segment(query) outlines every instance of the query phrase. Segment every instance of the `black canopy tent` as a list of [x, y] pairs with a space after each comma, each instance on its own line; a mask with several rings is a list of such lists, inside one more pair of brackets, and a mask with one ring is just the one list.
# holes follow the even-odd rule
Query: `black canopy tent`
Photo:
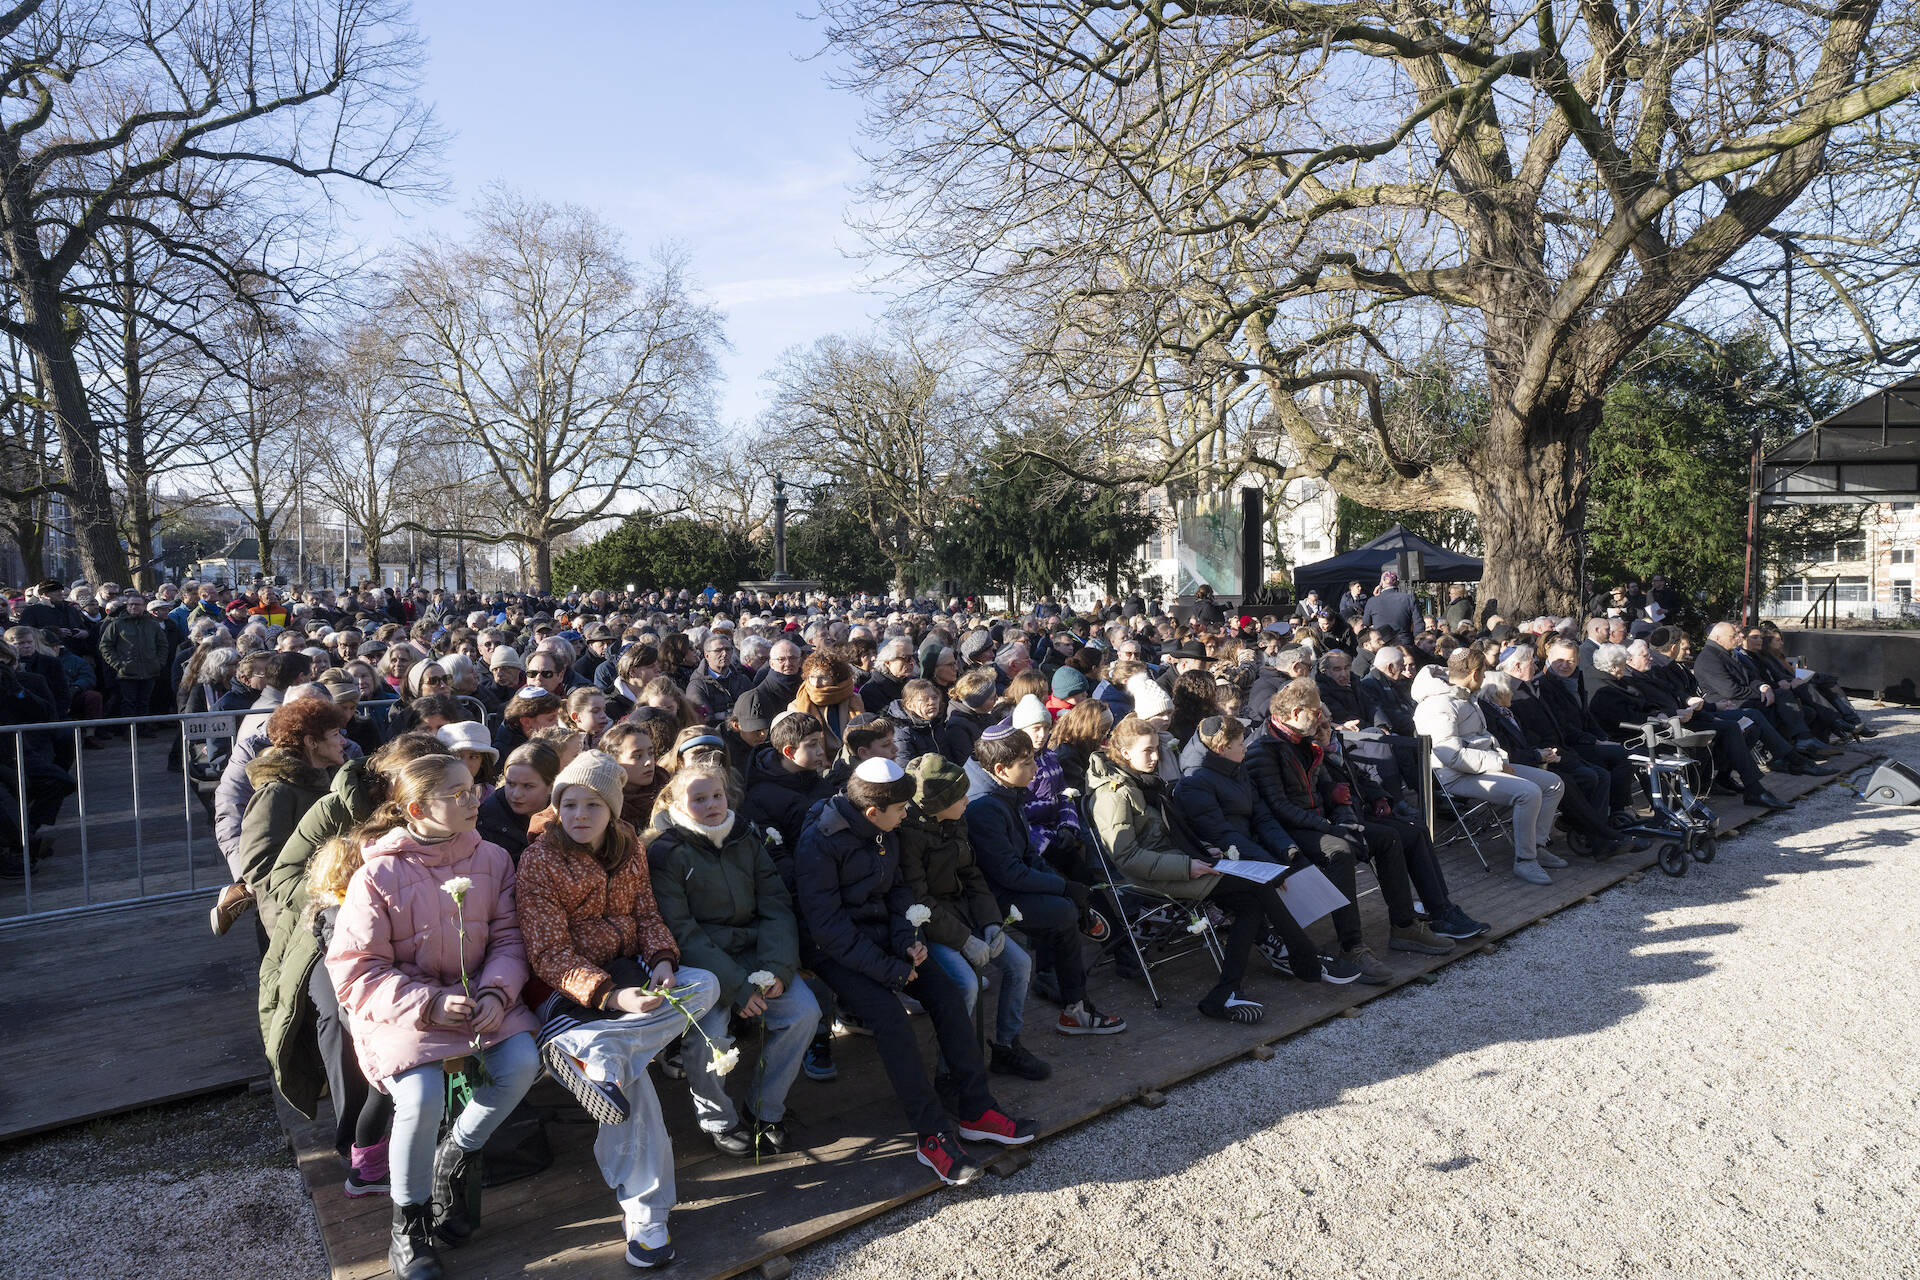
[[1478, 581], [1483, 575], [1483, 560], [1443, 548], [1396, 524], [1380, 536], [1341, 555], [1298, 567], [1292, 572], [1296, 599], [1313, 590], [1319, 591], [1325, 600], [1342, 592], [1350, 581], [1359, 580], [1371, 587], [1383, 569], [1392, 567], [1402, 552], [1419, 552], [1424, 564], [1424, 582], [1450, 582]]

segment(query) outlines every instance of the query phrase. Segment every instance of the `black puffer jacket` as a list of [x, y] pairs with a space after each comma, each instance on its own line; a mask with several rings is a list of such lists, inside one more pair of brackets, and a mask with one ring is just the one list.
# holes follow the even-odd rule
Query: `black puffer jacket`
[[1269, 812], [1257, 805], [1244, 762], [1228, 760], [1209, 750], [1198, 767], [1183, 777], [1172, 789], [1172, 798], [1192, 833], [1206, 844], [1224, 851], [1236, 846], [1245, 857], [1291, 862], [1299, 853], [1294, 838]]
[[1333, 832], [1337, 823], [1358, 821], [1351, 804], [1351, 787], [1341, 791], [1342, 782], [1336, 780], [1323, 749], [1310, 739], [1297, 742], [1278, 730], [1269, 730], [1250, 745], [1246, 765], [1257, 807], [1263, 808], [1270, 819], [1293, 835]]
[[477, 821], [477, 829], [482, 838], [502, 847], [517, 864], [529, 841], [530, 815], [523, 816], [513, 811], [507, 802], [504, 791], [496, 789], [480, 806]]
[[914, 968], [906, 955], [916, 938], [904, 915], [914, 903], [911, 889], [902, 871], [895, 835], [878, 831], [843, 795], [828, 799], [800, 837], [794, 858], [798, 903], [810, 963], [827, 958], [896, 991], [905, 986]]
[[764, 744], [754, 750], [746, 778], [746, 792], [740, 811], [747, 820], [765, 829], [777, 831], [786, 850], [797, 847], [808, 810], [816, 803], [837, 789], [821, 774], [786, 768], [780, 752], [769, 744]]
[[896, 760], [905, 761], [927, 754], [937, 754], [957, 765], [964, 765], [971, 753], [972, 743], [968, 740], [964, 749], [958, 749], [944, 717], [930, 721], [921, 719], [906, 711], [898, 699], [886, 708], [886, 717], [897, 725], [894, 735]]

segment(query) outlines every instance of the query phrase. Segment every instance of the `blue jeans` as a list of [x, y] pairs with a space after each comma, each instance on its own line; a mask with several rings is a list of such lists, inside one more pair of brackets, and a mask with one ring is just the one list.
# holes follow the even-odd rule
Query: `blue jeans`
[[[437, 1061], [410, 1070], [385, 1081], [395, 1109], [390, 1147], [391, 1199], [395, 1204], [418, 1205], [429, 1202], [434, 1152], [445, 1101], [445, 1073]], [[523, 1031], [482, 1052], [492, 1082], [478, 1089], [455, 1121], [450, 1137], [463, 1151], [476, 1152], [525, 1095], [540, 1073], [541, 1064], [533, 1036]]]
[[[766, 1010], [756, 1019], [744, 1020], [740, 1065], [753, 1074], [744, 1100], [749, 1111], [758, 1119], [772, 1124], [784, 1119], [787, 1095], [800, 1070], [806, 1050], [822, 1017], [819, 1005], [807, 984], [797, 979], [777, 998], [768, 1000]], [[720, 1133], [739, 1124], [738, 1111], [726, 1091], [724, 1078], [711, 1072], [711, 1054], [705, 1041], [696, 1036], [686, 1040], [682, 1059], [699, 1124], [705, 1132]], [[732, 1008], [719, 1002], [699, 1020], [699, 1027], [721, 1052], [734, 1046], [736, 1040], [729, 1032]]]
[[[994, 1043], [1009, 1045], [1022, 1033], [1024, 1007], [1031, 983], [1033, 964], [1031, 957], [1012, 938], [1007, 938], [1001, 954], [988, 963], [999, 973], [1000, 988], [995, 1021]], [[970, 1017], [974, 1012], [981, 992], [981, 976], [959, 951], [942, 945], [928, 943], [929, 958], [959, 987]]]

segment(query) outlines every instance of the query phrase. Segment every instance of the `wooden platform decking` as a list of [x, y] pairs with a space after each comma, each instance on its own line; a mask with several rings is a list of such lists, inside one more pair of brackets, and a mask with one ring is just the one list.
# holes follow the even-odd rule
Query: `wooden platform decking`
[[222, 939], [210, 935], [206, 902], [195, 899], [0, 930], [0, 1142], [151, 1105], [245, 1085], [267, 1074], [256, 1017], [259, 953], [253, 930], [244, 923]]
[[[1036, 1084], [995, 1076], [995, 1094], [1010, 1112], [1036, 1118], [1045, 1137], [1153, 1095], [1358, 1007], [1494, 944], [1502, 938], [1624, 880], [1651, 873], [1652, 852], [1596, 863], [1578, 859], [1544, 888], [1514, 879], [1499, 862], [1487, 874], [1463, 843], [1441, 851], [1450, 888], [1470, 913], [1494, 926], [1490, 934], [1439, 958], [1376, 950], [1396, 974], [1390, 987], [1304, 985], [1272, 975], [1256, 957], [1249, 989], [1268, 1006], [1265, 1021], [1249, 1028], [1208, 1021], [1192, 1005], [1212, 971], [1198, 955], [1156, 971], [1166, 1005], [1155, 1011], [1144, 986], [1120, 981], [1109, 968], [1097, 970], [1091, 983], [1096, 1003], [1129, 1019], [1129, 1031], [1121, 1036], [1069, 1040], [1044, 1033], [1049, 1007], [1035, 1000], [1029, 1007], [1030, 1043], [1055, 1068], [1051, 1080]], [[834, 1049], [841, 1077], [830, 1085], [798, 1080], [790, 1101], [799, 1151], [751, 1163], [719, 1156], [697, 1131], [684, 1084], [654, 1075], [676, 1146], [679, 1203], [673, 1218], [677, 1276], [727, 1278], [766, 1264], [767, 1275], [782, 1275], [782, 1256], [940, 1188], [914, 1158], [899, 1112], [868, 1040], [841, 1036]], [[556, 1160], [546, 1174], [488, 1192], [481, 1233], [450, 1260], [463, 1278], [558, 1274], [588, 1278], [628, 1276], [618, 1208], [591, 1155], [595, 1127], [568, 1105], [580, 1122], [549, 1125]], [[347, 1199], [328, 1125], [301, 1121], [282, 1102], [281, 1109], [320, 1222], [335, 1280], [360, 1280], [383, 1275], [389, 1203], [383, 1198]], [[1385, 939], [1384, 908], [1376, 891], [1361, 899], [1369, 939]], [[1769, 785], [1787, 799], [1804, 794], [1830, 779], [1775, 775]], [[1737, 803], [1721, 802], [1722, 834], [1764, 815]], [[543, 1081], [535, 1100], [571, 1103], [555, 1086]], [[1045, 1160], [1044, 1140], [1014, 1157]], [[1850, 769], [1868, 761], [1858, 753], [1834, 762]]]

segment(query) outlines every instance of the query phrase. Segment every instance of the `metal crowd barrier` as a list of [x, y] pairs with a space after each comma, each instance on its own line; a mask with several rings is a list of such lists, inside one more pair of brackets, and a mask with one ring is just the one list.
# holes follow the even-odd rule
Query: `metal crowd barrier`
[[[111, 911], [137, 905], [175, 901], [206, 893], [227, 881], [224, 860], [213, 845], [219, 872], [205, 872], [196, 865], [195, 809], [201, 802], [196, 791], [217, 785], [217, 775], [197, 781], [193, 766], [194, 750], [202, 744], [238, 738], [239, 721], [260, 713], [251, 709], [0, 726], [0, 744], [11, 738], [13, 797], [17, 806], [23, 876], [17, 880], [0, 880], [0, 929], [34, 922]], [[29, 812], [33, 798], [22, 739], [35, 733], [70, 740], [73, 756], [69, 771], [76, 787], [71, 800], [77, 805], [80, 903], [61, 906], [37, 906]], [[156, 814], [148, 796], [143, 795], [140, 728], [147, 725], [177, 726], [180, 742], [185, 887], [150, 889], [144, 825]], [[127, 754], [125, 773], [129, 780], [133, 862], [129, 893], [94, 900], [95, 846], [92, 829], [97, 819], [111, 821], [112, 817], [97, 811], [102, 799], [89, 795], [89, 774], [101, 772], [102, 764], [89, 765], [89, 756], [100, 752], [86, 748], [82, 738], [115, 729], [125, 731]], [[202, 840], [213, 843], [212, 822], [202, 821]], [[180, 868], [154, 867], [153, 876], [178, 875]], [[65, 800], [57, 829], [68, 831]], [[166, 820], [174, 818], [170, 803], [162, 806]], [[125, 845], [98, 851], [124, 854]], [[41, 834], [57, 830], [50, 824]]]

